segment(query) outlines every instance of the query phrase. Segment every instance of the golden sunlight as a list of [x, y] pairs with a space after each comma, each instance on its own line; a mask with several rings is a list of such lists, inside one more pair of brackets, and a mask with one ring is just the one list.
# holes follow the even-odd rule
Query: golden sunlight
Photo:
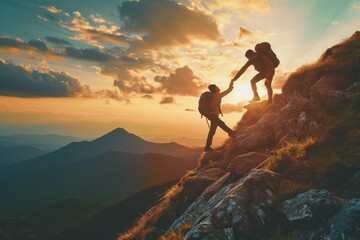
[[[241, 83], [235, 82], [234, 87], [234, 89], [231, 94], [231, 98], [227, 99], [230, 103], [234, 103], [235, 104], [241, 102], [246, 102], [252, 99], [253, 97], [253, 93], [251, 89], [250, 83], [242, 82]], [[265, 81], [259, 81], [261, 82], [257, 83], [258, 91], [259, 95], [262, 96], [267, 94], [266, 91], [266, 90], [263, 86], [263, 82]]]

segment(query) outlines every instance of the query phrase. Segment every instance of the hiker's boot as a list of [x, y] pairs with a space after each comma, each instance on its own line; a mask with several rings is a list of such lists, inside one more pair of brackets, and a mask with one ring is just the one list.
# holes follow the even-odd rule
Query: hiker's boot
[[260, 101], [260, 97], [259, 96], [257, 92], [256, 95], [255, 93], [253, 99], [248, 102], [253, 103], [259, 101]]
[[232, 131], [227, 134], [232, 138], [234, 138], [236, 133], [235, 131]]

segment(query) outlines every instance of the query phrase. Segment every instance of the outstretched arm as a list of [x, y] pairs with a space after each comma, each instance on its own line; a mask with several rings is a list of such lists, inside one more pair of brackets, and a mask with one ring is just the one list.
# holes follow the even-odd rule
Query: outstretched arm
[[234, 87], [233, 88], [234, 81], [232, 80], [231, 79], [228, 89], [220, 93], [220, 96], [221, 98], [225, 96], [230, 93], [233, 89]]
[[238, 72], [234, 77], [232, 80], [232, 81], [236, 81], [247, 69], [251, 64], [251, 62], [249, 59], [246, 63]]

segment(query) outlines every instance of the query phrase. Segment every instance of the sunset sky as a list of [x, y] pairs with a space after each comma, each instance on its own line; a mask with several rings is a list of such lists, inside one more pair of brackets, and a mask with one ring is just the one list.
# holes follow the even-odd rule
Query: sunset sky
[[[197, 111], [198, 97], [213, 82], [225, 91], [231, 78], [246, 61], [244, 54], [247, 49], [253, 48], [257, 42], [269, 41], [281, 62], [272, 85], [278, 93], [287, 75], [301, 65], [315, 61], [327, 48], [350, 36], [360, 28], [360, 0], [185, 0], [181, 1], [155, 0], [124, 1], [120, 0], [57, 1], [53, 0], [13, 1], [2, 1], [0, 7], [0, 135], [27, 133], [52, 133], [89, 138], [95, 138], [117, 127], [122, 127], [135, 134], [150, 140], [156, 137], [171, 139], [178, 137], [205, 138], [208, 130], [206, 123]], [[232, 128], [244, 113], [242, 107], [252, 96], [249, 80], [256, 72], [250, 68], [236, 83], [234, 91], [223, 99], [224, 121]], [[258, 84], [260, 96], [266, 93], [264, 85], [262, 81]], [[217, 136], [226, 136], [218, 130]]]

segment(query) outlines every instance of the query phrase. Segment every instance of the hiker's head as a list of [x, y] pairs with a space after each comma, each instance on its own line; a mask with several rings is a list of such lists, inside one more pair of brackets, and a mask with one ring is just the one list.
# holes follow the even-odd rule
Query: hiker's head
[[249, 59], [255, 55], [256, 53], [252, 50], [250, 49], [246, 51], [245, 56]]
[[220, 91], [220, 89], [214, 84], [212, 84], [208, 86], [208, 88], [210, 91], [210, 92], [215, 94], [216, 93]]

